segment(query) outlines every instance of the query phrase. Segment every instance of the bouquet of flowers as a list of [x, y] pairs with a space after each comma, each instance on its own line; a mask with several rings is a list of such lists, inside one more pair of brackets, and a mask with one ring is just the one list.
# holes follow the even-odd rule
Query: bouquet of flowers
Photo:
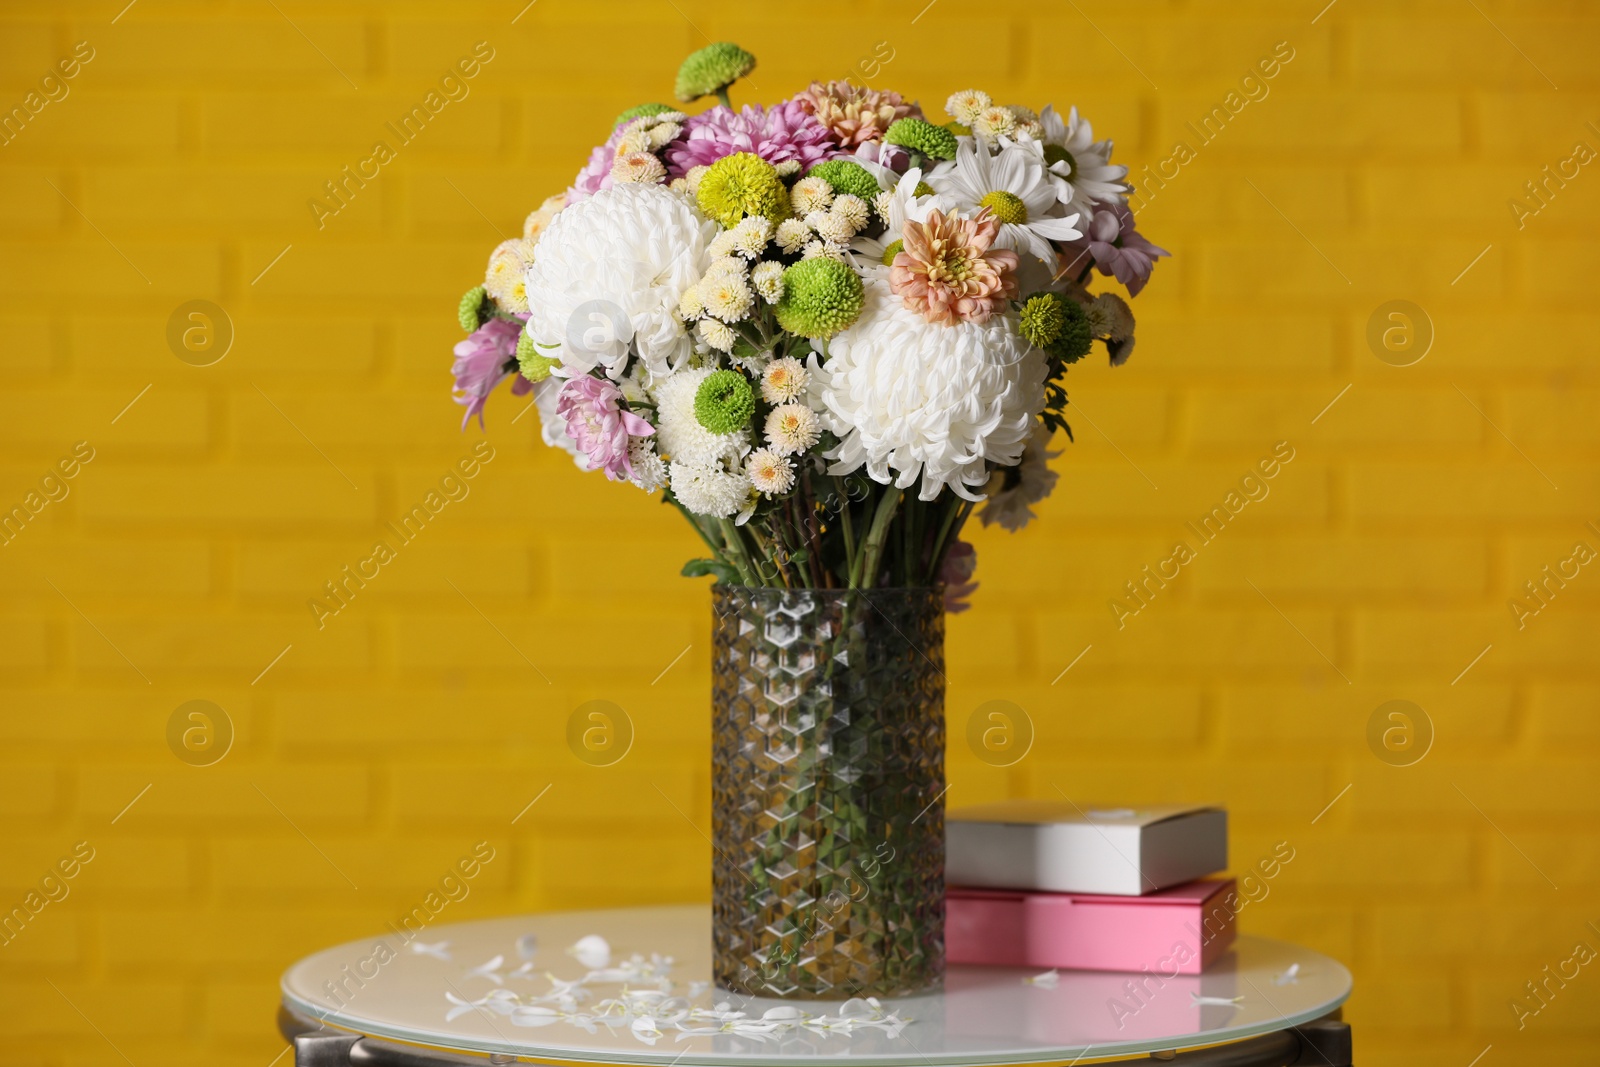
[[1079, 114], [999, 104], [975, 88], [948, 97], [943, 124], [894, 91], [820, 81], [777, 105], [732, 108], [727, 91], [756, 61], [738, 46], [722, 42], [690, 55], [678, 73], [675, 96], [684, 104], [715, 94], [720, 103], [695, 115], [660, 103], [627, 109], [566, 191], [546, 199], [490, 257], [484, 282], [462, 298], [459, 320], [470, 336], [455, 347], [456, 399], [481, 422], [487, 395], [508, 377], [514, 394], [533, 393], [546, 444], [566, 450], [580, 467], [658, 494], [682, 512], [708, 548], [683, 571], [743, 586], [846, 589], [942, 585], [952, 610], [971, 592], [975, 555], [960, 535], [970, 515], [1015, 531], [1053, 488], [1051, 437], [1066, 426], [1064, 372], [1100, 341], [1116, 366], [1133, 350], [1134, 318], [1121, 296], [1086, 288], [1096, 271], [1136, 296], [1165, 252], [1136, 232], [1125, 172]]

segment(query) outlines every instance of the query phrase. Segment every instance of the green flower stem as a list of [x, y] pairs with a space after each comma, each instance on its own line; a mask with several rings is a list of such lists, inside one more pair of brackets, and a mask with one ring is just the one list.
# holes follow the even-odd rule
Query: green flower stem
[[832, 587], [831, 573], [824, 571], [822, 561], [822, 547], [818, 531], [819, 525], [811, 483], [809, 469], [802, 469], [801, 482], [804, 517], [804, 532], [809, 548], [809, 562], [813, 580], [817, 588]]
[[853, 587], [854, 583], [853, 577], [857, 552], [851, 510], [851, 503], [845, 482], [835, 475], [832, 480], [840, 512], [844, 541], [846, 561], [845, 575], [847, 583]]
[[738, 527], [729, 519], [723, 518], [718, 521], [733, 564], [740, 574], [742, 579], [747, 586], [754, 587], [765, 584], [757, 580], [758, 576], [752, 568], [749, 555]]
[[715, 92], [722, 106], [732, 110], [730, 99], [726, 85]]
[[970, 501], [961, 501], [959, 506], [951, 506], [946, 516], [945, 526], [941, 533], [928, 567], [926, 582], [931, 585], [937, 581], [944, 557], [949, 548], [958, 538], [965, 523], [976, 505]]
[[876, 581], [879, 560], [890, 525], [904, 494], [900, 491], [886, 491], [880, 499], [865, 541], [861, 558], [858, 562], [859, 572], [852, 572], [851, 588], [872, 587]]

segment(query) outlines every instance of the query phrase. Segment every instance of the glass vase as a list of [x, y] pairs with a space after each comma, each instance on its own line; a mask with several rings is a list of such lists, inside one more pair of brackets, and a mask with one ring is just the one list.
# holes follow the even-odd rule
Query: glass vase
[[907, 995], [939, 986], [944, 973], [944, 612], [937, 589], [797, 590], [718, 585], [713, 587], [713, 926], [715, 979], [720, 987], [757, 996], [820, 999]]

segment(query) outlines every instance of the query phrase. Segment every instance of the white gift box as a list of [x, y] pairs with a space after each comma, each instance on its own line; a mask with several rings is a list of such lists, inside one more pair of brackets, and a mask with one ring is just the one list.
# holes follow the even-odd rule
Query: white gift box
[[1182, 884], [1227, 868], [1227, 814], [1222, 808], [1188, 805], [1137, 808], [1081, 808], [1066, 802], [1017, 800], [954, 809], [947, 814], [946, 884], [957, 886], [1136, 896]]

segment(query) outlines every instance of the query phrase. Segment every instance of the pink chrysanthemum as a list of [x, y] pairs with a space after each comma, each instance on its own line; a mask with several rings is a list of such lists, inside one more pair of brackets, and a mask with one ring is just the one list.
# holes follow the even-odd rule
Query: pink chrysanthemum
[[890, 124], [898, 119], [908, 117], [922, 118], [922, 112], [914, 102], [908, 102], [896, 92], [871, 89], [854, 85], [847, 81], [832, 81], [825, 83], [814, 82], [794, 99], [827, 128], [840, 145], [849, 148], [868, 142], [881, 141]]
[[580, 452], [586, 455], [590, 469], [603, 469], [610, 480], [627, 480], [633, 476], [629, 438], [654, 435], [654, 428], [644, 419], [622, 408], [619, 403], [623, 396], [620, 388], [608, 380], [585, 374], [569, 379], [561, 388], [556, 405], [556, 413], [564, 420], [566, 432]]
[[488, 395], [516, 366], [515, 354], [520, 330], [520, 325], [501, 318], [494, 318], [485, 323], [465, 339], [454, 346], [455, 359], [452, 370], [455, 377], [453, 396], [456, 402], [467, 407], [462, 424], [463, 430], [472, 417], [477, 416], [483, 426], [483, 411]]
[[1015, 252], [991, 248], [999, 232], [999, 223], [985, 211], [975, 219], [946, 216], [934, 208], [925, 222], [907, 221], [902, 234], [904, 245], [891, 264], [890, 288], [908, 307], [923, 314], [930, 322], [952, 325], [959, 321], [983, 323], [1002, 308], [1004, 300], [1017, 296], [1016, 271], [1020, 262]]
[[570, 205], [613, 185], [612, 169], [616, 158], [618, 146], [629, 124], [625, 123], [615, 129], [605, 143], [593, 149], [588, 161], [576, 177], [566, 196], [566, 203]]
[[690, 118], [685, 125], [685, 135], [665, 148], [669, 177], [681, 177], [695, 165], [708, 165], [726, 156], [740, 152], [750, 152], [775, 165], [791, 160], [798, 161], [804, 170], [815, 163], [844, 154], [825, 127], [797, 102], [790, 100], [770, 108], [749, 104], [738, 112], [719, 106]]

